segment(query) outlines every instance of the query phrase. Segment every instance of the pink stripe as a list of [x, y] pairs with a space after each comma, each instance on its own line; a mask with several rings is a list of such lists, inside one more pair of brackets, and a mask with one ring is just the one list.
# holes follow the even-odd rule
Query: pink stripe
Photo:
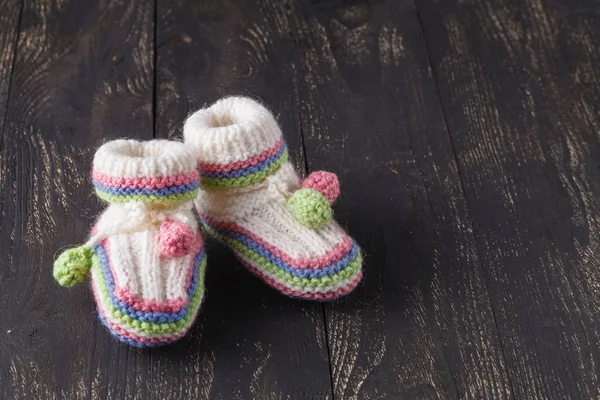
[[126, 330], [112, 322], [105, 311], [102, 307], [97, 289], [94, 283], [92, 283], [92, 288], [97, 304], [99, 311], [108, 323], [112, 329], [114, 329], [116, 332], [125, 337], [139, 342], [146, 343], [155, 344], [177, 340], [184, 336], [187, 332], [190, 329], [191, 325], [186, 328], [182, 331], [176, 335], [159, 337], [155, 338], [146, 338], [138, 335], [132, 332]]
[[165, 302], [159, 302], [155, 300], [147, 300], [129, 292], [129, 288], [120, 288], [115, 290], [115, 296], [127, 304], [136, 311], [147, 312], [176, 313], [186, 306], [187, 299], [181, 298], [169, 300]]
[[234, 223], [228, 223], [220, 222], [205, 216], [197, 207], [197, 211], [203, 219], [205, 219], [213, 225], [226, 230], [235, 231], [244, 235], [259, 243], [266, 248], [277, 257], [281, 259], [292, 267], [302, 269], [320, 269], [325, 268], [344, 257], [352, 249], [353, 239], [345, 234], [343, 241], [333, 245], [331, 250], [322, 255], [309, 259], [302, 257], [296, 259], [292, 258], [288, 255], [251, 232], [246, 230]]
[[198, 168], [201, 170], [215, 172], [228, 172], [248, 167], [256, 164], [261, 162], [277, 153], [284, 142], [282, 137], [275, 145], [275, 146], [263, 152], [248, 159], [231, 163], [226, 164], [208, 163], [198, 163]]
[[[115, 288], [114, 295], [120, 300], [126, 303], [136, 311], [145, 312], [176, 313], [187, 305], [189, 298], [181, 298], [167, 300], [166, 302], [160, 302], [153, 300], [149, 300], [142, 298], [135, 294], [131, 293], [128, 286], [121, 288], [117, 280], [117, 276], [110, 260], [110, 253], [107, 239], [103, 241], [109, 264], [109, 268], [115, 283]], [[189, 288], [193, 274], [195, 257], [196, 253], [191, 257], [190, 266], [188, 270], [186, 280], [186, 289]], [[199, 252], [203, 244], [201, 236], [197, 234], [199, 246], [198, 251]]]
[[294, 290], [275, 281], [269, 277], [260, 270], [238, 257], [239, 261], [253, 273], [258, 276], [271, 286], [277, 289], [281, 292], [289, 296], [299, 297], [304, 299], [317, 300], [331, 300], [351, 292], [358, 284], [362, 278], [362, 271], [360, 271], [354, 279], [346, 286], [334, 291], [325, 293], [303, 292]]
[[92, 172], [92, 180], [103, 185], [118, 188], [130, 188], [134, 189], [138, 188], [159, 189], [170, 186], [183, 185], [199, 179], [199, 172], [195, 170], [190, 172], [181, 174], [175, 176], [153, 177], [148, 177], [126, 178], [107, 175], [96, 171]]

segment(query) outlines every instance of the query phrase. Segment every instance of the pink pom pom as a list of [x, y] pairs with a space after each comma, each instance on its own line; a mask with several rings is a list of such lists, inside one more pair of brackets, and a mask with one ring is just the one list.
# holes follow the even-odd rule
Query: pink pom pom
[[336, 200], [340, 193], [339, 181], [336, 175], [332, 173], [324, 171], [317, 171], [312, 173], [303, 181], [302, 186], [304, 188], [309, 188], [320, 192], [328, 201], [330, 205]]
[[189, 225], [182, 222], [166, 219], [161, 225], [158, 240], [159, 249], [163, 255], [169, 258], [175, 258], [184, 256], [190, 253], [197, 246], [194, 233]]

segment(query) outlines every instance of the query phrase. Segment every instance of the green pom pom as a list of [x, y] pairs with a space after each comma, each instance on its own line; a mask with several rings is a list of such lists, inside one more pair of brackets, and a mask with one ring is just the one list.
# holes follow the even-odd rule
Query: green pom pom
[[303, 188], [296, 191], [287, 201], [287, 207], [294, 215], [297, 220], [305, 226], [312, 229], [319, 229], [325, 226], [332, 218], [332, 210], [327, 198], [317, 191], [309, 188]]
[[83, 245], [78, 247], [66, 250], [55, 260], [53, 270], [53, 275], [55, 279], [61, 286], [70, 287], [82, 282], [87, 276], [92, 265], [92, 259], [94, 252], [92, 248], [88, 245]]

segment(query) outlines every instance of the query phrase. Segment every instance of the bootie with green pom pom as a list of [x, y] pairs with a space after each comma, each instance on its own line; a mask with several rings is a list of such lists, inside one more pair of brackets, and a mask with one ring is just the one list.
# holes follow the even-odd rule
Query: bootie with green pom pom
[[203, 242], [192, 209], [192, 201], [197, 194], [200, 183], [194, 153], [181, 143], [163, 140], [140, 142], [132, 140], [116, 140], [101, 146], [95, 154], [92, 178], [96, 193], [100, 198], [110, 203], [97, 221], [86, 244], [65, 251], [55, 260], [53, 274], [59, 285], [70, 287], [85, 280], [90, 270], [93, 290], [101, 321], [117, 339], [137, 347], [153, 347], [170, 343], [182, 337], [193, 323], [204, 295], [204, 273], [206, 264]]
[[336, 175], [325, 172], [314, 172], [302, 183], [289, 161], [285, 141], [273, 116], [265, 107], [253, 100], [241, 97], [221, 99], [209, 108], [200, 110], [189, 117], [184, 126], [184, 142], [196, 152], [202, 183], [195, 205], [203, 224], [209, 232], [230, 246], [243, 264], [269, 284], [289, 296], [315, 300], [331, 300], [346, 294], [356, 287], [362, 276], [360, 250], [354, 240], [345, 233], [333, 219], [331, 205], [340, 193]]

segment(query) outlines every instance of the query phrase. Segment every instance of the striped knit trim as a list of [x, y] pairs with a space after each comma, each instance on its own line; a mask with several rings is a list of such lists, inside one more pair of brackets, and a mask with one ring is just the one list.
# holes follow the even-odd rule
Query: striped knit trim
[[220, 236], [226, 236], [230, 239], [232, 239], [254, 251], [267, 261], [277, 266], [277, 267], [295, 277], [315, 279], [333, 275], [343, 270], [351, 260], [354, 260], [359, 252], [359, 248], [353, 241], [347, 252], [340, 254], [336, 254], [337, 258], [330, 260], [329, 264], [322, 264], [319, 269], [313, 268], [303, 268], [304, 266], [297, 263], [291, 263], [289, 258], [285, 259], [280, 256], [273, 253], [270, 246], [266, 246], [263, 241], [257, 240], [240, 229], [220, 229], [216, 223], [201, 215], [201, 220], [207, 228]]
[[262, 153], [247, 160], [226, 164], [206, 164], [200, 163], [198, 166], [200, 174], [202, 178], [202, 185], [206, 187], [221, 188], [234, 188], [248, 186], [260, 182], [277, 171], [283, 163], [288, 162], [288, 151], [284, 140], [280, 139], [274, 147]]
[[229, 245], [233, 250], [241, 255], [256, 268], [278, 279], [281, 284], [297, 292], [299, 297], [304, 297], [303, 293], [338, 291], [340, 282], [349, 280], [353, 283], [353, 278], [361, 273], [362, 258], [358, 246], [354, 245], [351, 252], [339, 261], [322, 269], [328, 273], [318, 277], [300, 277], [299, 274], [306, 274], [307, 270], [298, 269], [296, 274], [293, 270], [287, 270], [283, 267], [284, 263], [270, 254], [255, 241], [250, 238], [235, 232], [215, 230], [202, 216], [201, 221], [209, 233]]
[[[172, 335], [177, 334], [188, 327], [192, 323], [195, 312], [199, 308], [204, 292], [204, 288], [203, 284], [199, 284], [189, 304], [189, 310], [195, 311], [187, 313], [184, 318], [174, 322], [159, 323], [147, 322], [136, 319], [118, 309], [111, 301], [109, 292], [102, 268], [102, 261], [96, 253], [93, 258], [92, 273], [92, 281], [96, 296], [97, 306], [107, 318], [116, 323], [128, 331], [133, 332], [139, 335], [147, 334]], [[204, 278], [206, 266], [206, 257], [203, 257], [197, 267], [198, 271], [198, 276], [197, 280], [199, 283], [204, 282]]]
[[[189, 270], [189, 277], [186, 281], [186, 288], [187, 298], [177, 303], [182, 303], [180, 308], [175, 312], [168, 313], [164, 312], [154, 312], [148, 309], [145, 303], [140, 301], [133, 296], [123, 296], [123, 292], [116, 294], [115, 276], [109, 256], [109, 252], [105, 244], [95, 246], [96, 253], [101, 261], [103, 274], [107, 284], [110, 300], [118, 310], [131, 317], [137, 320], [148, 322], [161, 323], [178, 321], [184, 318], [189, 312], [190, 300], [199, 286], [198, 281], [199, 270], [195, 267], [200, 265], [205, 255], [204, 249], [201, 250], [192, 258]], [[133, 298], [134, 302], [127, 301]]]
[[158, 177], [127, 178], [110, 176], [95, 171], [92, 175], [92, 180], [97, 194], [100, 198], [109, 202], [118, 203], [122, 203], [132, 201], [139, 201], [156, 204], [169, 204], [190, 201], [196, 197], [200, 185], [198, 172], [191, 172], [174, 176]]
[[103, 185], [114, 188], [124, 188], [139, 189], [143, 188], [152, 189], [159, 189], [172, 186], [185, 185], [193, 182], [199, 180], [199, 172], [194, 170], [190, 172], [172, 176], [127, 178], [108, 175], [97, 171], [92, 171], [92, 180]]
[[[183, 337], [191, 327], [195, 319], [200, 307], [199, 307], [194, 310], [191, 319], [192, 322], [182, 330], [176, 334], [150, 334], [132, 331], [121, 325], [120, 325], [119, 321], [112, 320], [111, 316], [104, 314], [104, 310], [98, 307], [98, 313], [101, 320], [111, 333], [120, 340], [136, 347], [154, 347], [169, 344]], [[96, 297], [98, 295], [96, 287], [92, 281], [92, 288]]]
[[[200, 308], [195, 309], [192, 318], [192, 323], [188, 324], [184, 329], [174, 334], [152, 333], [147, 333], [131, 330], [126, 326], [122, 325], [119, 320], [115, 320], [113, 316], [105, 314], [105, 310], [98, 308], [98, 314], [106, 320], [109, 328], [118, 333], [129, 338], [134, 337], [140, 341], [149, 341], [153, 342], [160, 341], [174, 341], [184, 335], [191, 326]], [[97, 294], [96, 287], [93, 283], [92, 286], [95, 295]]]
[[147, 348], [158, 347], [170, 344], [178, 340], [186, 334], [187, 330], [178, 335], [159, 338], [145, 338], [127, 331], [111, 322], [109, 322], [103, 314], [99, 310], [98, 314], [101, 321], [105, 327], [109, 330], [112, 335], [120, 341], [135, 347], [142, 348]]
[[336, 290], [327, 292], [321, 291], [316, 291], [308, 292], [302, 288], [293, 287], [291, 288], [282, 283], [278, 278], [263, 271], [244, 258], [242, 254], [236, 253], [237, 257], [243, 265], [247, 267], [251, 272], [263, 280], [271, 286], [288, 296], [304, 300], [325, 301], [332, 301], [348, 294], [359, 284], [362, 278], [362, 270], [356, 276], [351, 278], [346, 281], [341, 283], [340, 287]]
[[351, 284], [353, 283], [357, 276], [363, 274], [360, 270], [355, 274], [343, 279], [340, 279], [327, 286], [319, 287], [308, 287], [297, 285], [291, 285], [287, 282], [283, 281], [280, 277], [265, 269], [261, 269], [259, 265], [254, 261], [243, 254], [236, 252], [236, 257], [246, 265], [248, 265], [257, 270], [252, 272], [259, 272], [259, 275], [277, 283], [278, 284], [284, 286], [289, 290], [297, 292], [304, 295], [313, 294], [327, 294], [343, 290]]
[[186, 193], [167, 195], [169, 196], [162, 196], [140, 194], [130, 195], [117, 195], [103, 192], [96, 187], [96, 194], [102, 199], [108, 202], [115, 203], [121, 203], [139, 201], [146, 203], [170, 205], [178, 203], [184, 203], [193, 200], [197, 195], [198, 189]]

